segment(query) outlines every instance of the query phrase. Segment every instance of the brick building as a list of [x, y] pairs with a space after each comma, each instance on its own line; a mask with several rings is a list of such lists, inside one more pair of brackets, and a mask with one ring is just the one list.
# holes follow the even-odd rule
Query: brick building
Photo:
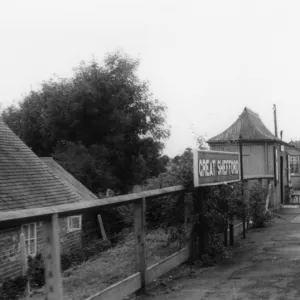
[[[89, 196], [87, 190], [82, 186], [80, 190], [80, 183], [76, 183], [76, 179], [69, 174], [69, 182], [72, 178], [73, 186], [67, 183], [68, 179], [58, 175], [38, 157], [12, 132], [0, 118], [0, 211], [5, 211], [18, 210], [51, 206], [95, 199], [98, 197], [94, 196]], [[41, 222], [31, 222], [33, 223], [2, 229], [0, 227], [0, 286], [5, 278], [12, 278], [21, 274], [20, 250], [19, 241], [22, 230], [25, 236], [27, 254], [33, 256], [42, 251], [43, 245], [43, 227]], [[81, 226], [82, 220], [82, 215], [80, 215], [66, 217], [60, 218], [60, 229], [61, 251], [66, 252], [75, 247], [80, 247], [82, 240]]]

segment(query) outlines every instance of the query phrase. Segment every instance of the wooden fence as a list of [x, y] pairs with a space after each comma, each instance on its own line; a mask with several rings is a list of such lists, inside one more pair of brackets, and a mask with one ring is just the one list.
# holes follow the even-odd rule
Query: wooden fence
[[[115, 300], [122, 299], [140, 289], [144, 289], [147, 284], [187, 260], [190, 254], [189, 247], [184, 248], [156, 264], [149, 267], [146, 266], [145, 241], [145, 219], [146, 201], [152, 198], [175, 193], [187, 193], [183, 186], [175, 186], [155, 190], [145, 191], [138, 193], [124, 195], [102, 199], [95, 200], [42, 208], [4, 212], [0, 212], [0, 220], [1, 228], [6, 228], [27, 222], [33, 221], [38, 222], [42, 220], [45, 234], [44, 253], [46, 290], [48, 300], [63, 300], [63, 292], [60, 259], [60, 250], [59, 227], [58, 218], [61, 216], [73, 215], [75, 213], [81, 213], [92, 208], [119, 206], [134, 203], [134, 226], [136, 241], [136, 258], [137, 264], [136, 269], [136, 273], [127, 278], [88, 298], [87, 300]], [[242, 223], [236, 225], [237, 233], [241, 233]], [[185, 202], [185, 210], [188, 209], [187, 202]]]
[[44, 249], [45, 276], [47, 300], [63, 300], [62, 274], [61, 276], [60, 254], [59, 223], [59, 216], [75, 215], [73, 213], [81, 213], [92, 208], [119, 206], [133, 203], [134, 209], [134, 227], [136, 240], [137, 272], [126, 279], [108, 288], [89, 298], [95, 300], [105, 299], [108, 300], [113, 299], [115, 300], [122, 299], [127, 295], [132, 293], [140, 289], [144, 289], [147, 283], [162, 275], [183, 262], [189, 257], [189, 251], [188, 246], [160, 262], [150, 267], [146, 268], [145, 241], [145, 219], [146, 201], [152, 198], [175, 193], [184, 193], [185, 189], [181, 186], [174, 186], [160, 189], [95, 200], [34, 209], [29, 209], [14, 211], [0, 212], [0, 220], [1, 228], [7, 228], [33, 221], [37, 222], [41, 221], [43, 222], [45, 238]]

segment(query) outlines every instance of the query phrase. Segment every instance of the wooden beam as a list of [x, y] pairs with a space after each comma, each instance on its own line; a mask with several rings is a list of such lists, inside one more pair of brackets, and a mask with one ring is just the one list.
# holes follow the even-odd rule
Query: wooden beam
[[250, 175], [244, 176], [244, 180], [248, 180], [261, 179], [272, 179], [275, 177], [272, 175], [262, 174], [264, 175]]
[[107, 238], [104, 226], [102, 220], [102, 218], [100, 214], [98, 214], [97, 217], [101, 233], [102, 237], [103, 240], [107, 240]]
[[94, 200], [79, 202], [48, 207], [28, 209], [11, 211], [4, 211], [0, 212], [0, 222], [16, 221], [17, 220], [36, 219], [40, 216], [42, 221], [44, 216], [49, 216], [54, 214], [65, 215], [71, 215], [75, 213], [79, 213], [85, 210], [94, 208], [114, 206], [118, 206], [128, 204], [133, 202], [136, 200], [144, 198], [150, 198], [162, 195], [184, 191], [185, 189], [183, 186], [179, 185], [177, 186], [169, 187], [165, 188], [124, 195]]
[[141, 282], [141, 289], [145, 291], [146, 281], [146, 264], [145, 241], [145, 215], [146, 207], [145, 202], [146, 204], [145, 198], [144, 198], [134, 203], [134, 222], [136, 241], [136, 253], [137, 271], [140, 272]]
[[45, 242], [44, 245], [44, 256], [45, 272], [46, 290], [47, 300], [63, 300], [62, 279], [61, 275], [60, 254], [60, 249], [59, 226], [58, 215], [54, 214], [51, 218], [43, 221]]
[[[117, 283], [112, 285], [104, 290], [86, 299], [87, 300], [122, 300], [127, 296], [135, 292], [141, 288], [141, 281], [140, 272], [137, 272], [129, 277]], [[155, 279], [163, 275], [168, 272], [172, 269], [184, 262], [188, 259], [190, 254], [189, 247], [186, 247], [181, 250], [168, 257], [161, 261], [147, 268], [146, 272], [147, 274], [146, 279], [147, 277], [146, 283], [148, 284]]]
[[99, 292], [92, 296], [91, 296], [85, 300], [120, 300], [125, 299], [125, 297], [135, 292], [140, 289], [141, 285], [140, 277], [140, 273], [135, 273], [129, 277], [115, 284], [110, 286], [104, 290]]
[[176, 267], [189, 259], [190, 255], [190, 246], [189, 248], [188, 246], [184, 248], [156, 264], [151, 266], [147, 268], [147, 274], [146, 279], [147, 277], [146, 283], [148, 284], [155, 279], [170, 271], [172, 269]]

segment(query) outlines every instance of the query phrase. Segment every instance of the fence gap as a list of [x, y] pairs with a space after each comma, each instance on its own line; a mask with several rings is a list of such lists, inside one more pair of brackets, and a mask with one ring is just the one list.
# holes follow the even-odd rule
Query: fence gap
[[141, 284], [141, 292], [145, 292], [146, 284], [146, 262], [145, 239], [145, 221], [146, 203], [145, 198], [144, 198], [137, 200], [134, 204], [134, 222], [136, 241], [137, 271], [140, 272]]
[[43, 222], [45, 238], [44, 249], [45, 274], [46, 286], [46, 295], [47, 295], [45, 299], [50, 300], [63, 300], [62, 279], [61, 274], [60, 253], [59, 220], [57, 214], [53, 214], [51, 217]]

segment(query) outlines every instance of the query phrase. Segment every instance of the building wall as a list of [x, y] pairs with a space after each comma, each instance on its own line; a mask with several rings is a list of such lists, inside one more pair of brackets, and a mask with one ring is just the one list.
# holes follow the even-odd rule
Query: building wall
[[[0, 230], [0, 286], [4, 279], [9, 278], [13, 278], [17, 276], [21, 275], [20, 246], [20, 242], [21, 226], [16, 227], [3, 230]], [[82, 243], [81, 239], [81, 235], [82, 231], [80, 230], [68, 232], [67, 216], [59, 219], [60, 231], [61, 253], [67, 253], [76, 248], [80, 248]], [[43, 227], [42, 222], [36, 222], [37, 242], [37, 253], [43, 253], [44, 235]]]
[[[271, 156], [271, 148], [273, 152], [272, 146], [269, 146], [263, 143], [257, 144], [251, 144], [243, 143], [243, 164], [244, 176], [265, 175], [272, 175], [272, 169], [271, 165], [273, 164], [273, 153]], [[226, 144], [224, 145], [210, 145], [210, 149], [214, 151], [218, 151], [239, 152], [239, 144]]]
[[[286, 193], [288, 184], [287, 169], [287, 154], [285, 149], [281, 151], [280, 145], [275, 145], [272, 143], [257, 142], [259, 143], [253, 144], [243, 143], [243, 166], [244, 176], [267, 175], [274, 175], [274, 145], [278, 152], [278, 181], [275, 187], [273, 179], [272, 181], [274, 185], [274, 196], [269, 205], [276, 208], [280, 206], [281, 202], [280, 175], [280, 157], [284, 158], [283, 159], [283, 202], [287, 201], [287, 193]], [[214, 151], [220, 151], [239, 152], [239, 144], [220, 144], [218, 145], [210, 145], [210, 149]], [[251, 180], [249, 183], [249, 191], [251, 187], [256, 181]], [[299, 185], [300, 183], [300, 176], [299, 178]]]
[[[291, 175], [291, 182], [292, 184], [294, 189], [300, 189], [300, 174], [298, 175]], [[290, 148], [287, 148], [287, 154], [293, 156], [300, 156], [300, 151], [292, 147], [288, 147]]]
[[60, 245], [61, 253], [67, 253], [71, 251], [72, 250], [77, 249], [82, 247], [82, 232], [81, 230], [71, 231], [73, 232], [68, 232], [68, 218], [66, 217], [60, 219]]
[[2, 283], [2, 280], [7, 277], [12, 277], [12, 278], [21, 274], [21, 268], [19, 243], [19, 239], [21, 231], [19, 227], [14, 227], [16, 228], [12, 228], [0, 231], [0, 250], [1, 248], [0, 255], [0, 283]]

